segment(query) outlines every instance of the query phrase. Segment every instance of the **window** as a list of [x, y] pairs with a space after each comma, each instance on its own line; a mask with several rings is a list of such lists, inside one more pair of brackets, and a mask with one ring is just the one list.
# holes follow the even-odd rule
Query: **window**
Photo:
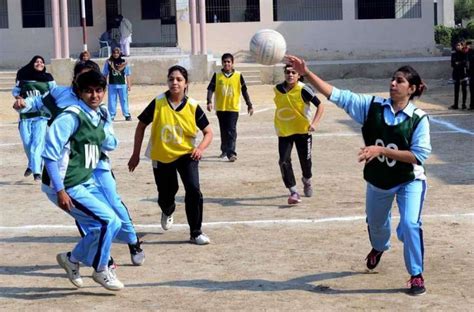
[[357, 8], [356, 15], [357, 19], [383, 19], [406, 18], [421, 18], [421, 0], [406, 0], [402, 1], [396, 0], [357, 0]]
[[0, 28], [8, 28], [8, 9], [7, 0], [0, 0]]
[[150, 0], [141, 0], [141, 10], [142, 18], [143, 20], [160, 19], [160, 6], [162, 1]]
[[[22, 0], [22, 6], [23, 28], [37, 28], [52, 27], [51, 0]], [[68, 0], [67, 4], [68, 6], [68, 23], [69, 27], [77, 27], [81, 26], [81, 0]], [[93, 26], [92, 0], [85, 0], [86, 16], [86, 26]]]
[[44, 1], [22, 0], [22, 13], [23, 27], [25, 28], [46, 27], [45, 20], [45, 10]]
[[[205, 0], [206, 8], [206, 22], [209, 23], [236, 22], [249, 22], [260, 21], [260, 13], [259, 0]], [[199, 4], [196, 13], [199, 16]], [[199, 17], [197, 19], [199, 23]]]
[[273, 7], [274, 21], [297, 21], [320, 20], [342, 20], [342, 0], [294, 0], [290, 1], [284, 0], [273, 0]]

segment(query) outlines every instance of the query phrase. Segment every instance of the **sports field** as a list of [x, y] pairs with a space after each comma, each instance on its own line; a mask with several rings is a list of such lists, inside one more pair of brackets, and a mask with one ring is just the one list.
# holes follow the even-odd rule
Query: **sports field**
[[[466, 311], [474, 307], [474, 111], [447, 111], [452, 102], [453, 86], [441, 80], [429, 80], [427, 93], [416, 103], [431, 115], [431, 138], [433, 152], [426, 165], [429, 188], [423, 214], [426, 296], [412, 297], [405, 294], [406, 282], [409, 278], [404, 266], [401, 243], [396, 239], [395, 230], [398, 220], [398, 210], [393, 208], [392, 250], [385, 253], [375, 273], [366, 273], [364, 259], [370, 249], [365, 221], [365, 183], [362, 178], [362, 165], [357, 162], [357, 151], [363, 143], [359, 126], [333, 104], [320, 97], [326, 104], [326, 111], [319, 128], [313, 137], [313, 172], [314, 196], [295, 206], [286, 205], [288, 195], [281, 179], [278, 164], [277, 140], [273, 126], [273, 93], [271, 85], [249, 87], [249, 93], [255, 108], [254, 116], [241, 115], [239, 120], [237, 146], [238, 159], [234, 164], [218, 160], [220, 146], [218, 123], [214, 114], [207, 114], [216, 134], [200, 165], [201, 188], [204, 196], [204, 231], [212, 239], [209, 246], [190, 245], [184, 207], [184, 189], [178, 191], [174, 227], [165, 233], [161, 228], [157, 194], [150, 163], [144, 156], [133, 175], [128, 172], [127, 163], [131, 154], [136, 117], [153, 97], [165, 90], [165, 86], [134, 86], [130, 95], [133, 122], [123, 122], [119, 111], [114, 127], [122, 144], [111, 156], [119, 191], [131, 214], [145, 248], [146, 260], [142, 267], [132, 267], [127, 246], [115, 244], [112, 253], [119, 265], [117, 275], [127, 288], [116, 293], [105, 290], [90, 278], [91, 268], [81, 268], [85, 288], [75, 289], [56, 262], [55, 255], [71, 249], [79, 237], [72, 218], [50, 203], [31, 177], [23, 178], [26, 162], [16, 124], [17, 114], [11, 109], [12, 97], [8, 92], [1, 92], [0, 133], [0, 198], [1, 206], [0, 229], [0, 310], [69, 311], [94, 311], [115, 310], [130, 311], [191, 310], [196, 311], [251, 310], [311, 311], [320, 310], [411, 310]], [[352, 79], [331, 81], [337, 86], [360, 92], [387, 96], [389, 80]], [[206, 84], [191, 84], [189, 95], [201, 101], [205, 100]], [[299, 164], [295, 152], [292, 159], [301, 193]]]

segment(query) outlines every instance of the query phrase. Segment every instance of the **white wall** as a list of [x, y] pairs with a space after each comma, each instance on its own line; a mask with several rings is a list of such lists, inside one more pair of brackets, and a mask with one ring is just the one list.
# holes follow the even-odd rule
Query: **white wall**
[[[218, 56], [225, 52], [229, 52], [238, 55], [245, 55], [249, 48], [248, 44], [253, 34], [260, 29], [269, 28], [279, 31], [287, 39], [288, 52], [314, 59], [333, 59], [337, 58], [348, 59], [380, 57], [413, 56], [431, 55], [438, 52], [435, 48], [433, 24], [433, 1], [422, 0], [422, 17], [406, 19], [366, 20], [355, 20], [355, 0], [343, 0], [343, 20], [323, 21], [273, 22], [272, 0], [260, 0], [260, 22], [207, 24], [208, 51]], [[178, 11], [178, 44], [184, 51], [190, 51], [190, 32], [188, 8], [183, 6], [182, 10]]]
[[[0, 67], [6, 68], [19, 67], [25, 64], [35, 55], [40, 55], [44, 57], [47, 63], [49, 63], [54, 53], [53, 31], [51, 27], [45, 28], [23, 28], [22, 23], [21, 1], [17, 0], [8, 0], [8, 8], [9, 28], [5, 29], [0, 29]], [[98, 51], [98, 39], [102, 33], [106, 28], [105, 5], [105, 1], [93, 1], [93, 27], [87, 27], [88, 43], [87, 41], [89, 51]], [[81, 27], [69, 27], [70, 55], [76, 58], [83, 48]]]

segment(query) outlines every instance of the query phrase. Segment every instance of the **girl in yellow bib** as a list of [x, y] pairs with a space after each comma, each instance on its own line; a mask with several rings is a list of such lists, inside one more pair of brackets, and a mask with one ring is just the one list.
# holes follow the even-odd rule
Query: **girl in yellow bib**
[[[221, 142], [221, 154], [219, 158], [233, 162], [237, 160], [236, 146], [237, 132], [236, 128], [241, 106], [240, 99], [242, 94], [247, 106], [247, 112], [251, 117], [253, 113], [253, 108], [248, 94], [247, 89], [243, 75], [238, 71], [233, 68], [234, 58], [232, 54], [228, 53], [224, 53], [221, 58], [223, 67], [221, 71], [214, 74], [208, 86], [207, 101], [207, 109], [210, 113], [214, 107], [219, 122]], [[215, 91], [215, 106], [212, 102], [212, 96]]]
[[[210, 239], [201, 231], [203, 212], [203, 199], [199, 184], [199, 178], [198, 165], [204, 151], [212, 141], [213, 133], [208, 120], [203, 110], [198, 106], [196, 101], [186, 96], [186, 92], [188, 84], [188, 74], [185, 68], [175, 64], [168, 71], [168, 84], [169, 90], [152, 100], [142, 113], [138, 116], [139, 122], [135, 131], [134, 150], [128, 164], [129, 169], [132, 173], [139, 164], [141, 147], [146, 127], [151, 124], [151, 133], [147, 153], [152, 160], [154, 176], [158, 191], [158, 203], [162, 211], [161, 222], [163, 230], [168, 230], [173, 223], [173, 214], [176, 208], [175, 197], [178, 190], [178, 183], [177, 174], [179, 173], [186, 191], [185, 198], [185, 208], [190, 230], [190, 241], [201, 246], [210, 243]], [[200, 129], [203, 133], [203, 139], [196, 148], [195, 140]]]
[[[279, 164], [284, 184], [289, 189], [290, 193], [288, 200], [289, 205], [300, 203], [301, 199], [296, 187], [296, 182], [292, 166], [291, 157], [291, 152], [294, 144], [296, 147], [303, 175], [302, 180], [304, 187], [304, 195], [311, 198], [313, 192], [311, 183], [312, 171], [312, 162], [311, 158], [312, 144], [312, 137], [311, 132], [315, 131], [317, 125], [325, 109], [310, 87], [301, 82], [302, 78], [292, 67], [287, 65], [284, 69], [285, 77], [285, 81], [275, 86], [274, 90], [275, 94], [274, 100], [276, 107], [274, 120], [276, 131], [278, 136], [279, 160]], [[313, 103], [317, 109], [311, 120], [311, 112], [310, 103]]]

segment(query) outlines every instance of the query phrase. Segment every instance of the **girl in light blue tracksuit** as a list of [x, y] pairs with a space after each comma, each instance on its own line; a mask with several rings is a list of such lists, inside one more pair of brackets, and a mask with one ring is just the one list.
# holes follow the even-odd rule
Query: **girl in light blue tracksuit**
[[403, 66], [394, 73], [390, 85], [390, 98], [384, 98], [354, 93], [347, 90], [340, 90], [327, 83], [308, 69], [304, 61], [292, 56], [286, 56], [289, 64], [330, 100], [349, 114], [353, 120], [362, 125], [362, 132], [365, 144], [359, 151], [359, 161], [365, 162], [364, 178], [367, 182], [366, 197], [366, 209], [369, 237], [372, 248], [366, 259], [368, 269], [373, 270], [378, 264], [384, 251], [390, 249], [391, 213], [392, 202], [396, 198], [400, 215], [400, 222], [397, 228], [397, 235], [404, 245], [403, 251], [406, 269], [410, 275], [408, 295], [420, 295], [426, 292], [423, 275], [424, 252], [421, 216], [427, 189], [426, 178], [423, 166], [431, 151], [428, 116], [413, 104], [413, 98], [421, 95], [425, 86], [417, 72], [411, 66]]
[[[131, 257], [133, 265], [142, 265], [144, 261], [144, 252], [141, 248], [141, 242], [139, 241], [128, 210], [118, 194], [115, 180], [112, 174], [109, 158], [106, 157], [105, 150], [102, 150], [103, 154], [93, 172], [93, 177], [104, 197], [111, 206], [122, 222], [122, 226], [116, 238], [120, 242], [127, 243], [130, 250]], [[52, 116], [50, 121], [53, 121], [61, 111], [72, 105], [80, 105], [81, 100], [76, 93], [73, 87], [68, 87], [58, 86], [43, 96], [31, 97], [25, 100], [25, 107], [19, 112], [31, 112], [40, 111]], [[77, 64], [74, 69], [75, 78], [85, 71], [94, 70], [99, 71], [97, 64], [91, 61]], [[55, 191], [47, 185], [42, 184], [42, 189], [53, 203], [57, 204], [57, 196]], [[110, 115], [103, 104], [101, 110], [102, 114], [106, 120], [110, 120]], [[104, 129], [113, 135], [113, 130], [111, 122], [106, 122]], [[89, 230], [83, 225], [78, 225], [79, 230], [83, 237]], [[108, 149], [115, 149], [119, 141], [109, 141]]]
[[83, 283], [79, 271], [79, 262], [94, 269], [92, 279], [108, 290], [119, 290], [124, 287], [117, 277], [115, 273], [110, 270], [108, 265], [112, 243], [121, 229], [121, 220], [108, 203], [93, 177], [93, 172], [97, 165], [101, 156], [101, 150], [112, 150], [116, 145], [116, 140], [106, 117], [106, 111], [100, 109], [102, 99], [105, 94], [106, 81], [100, 72], [92, 70], [80, 75], [77, 79], [77, 93], [81, 101], [76, 105], [69, 106], [53, 121], [47, 134], [43, 157], [48, 174], [43, 177], [43, 183], [47, 184], [56, 192], [58, 205], [72, 216], [79, 224], [87, 229], [87, 233], [78, 243], [71, 252], [57, 254], [57, 260], [60, 266], [65, 269], [69, 279], [76, 287], [82, 287]]
[[[33, 174], [34, 180], [37, 181], [41, 180], [41, 174], [43, 166], [41, 157], [44, 147], [44, 140], [49, 116], [40, 112], [28, 113], [20, 114], [19, 126], [19, 130], [24, 149], [28, 159], [28, 166], [24, 173], [25, 177]], [[45, 63], [43, 57], [35, 55], [28, 64], [21, 68], [17, 73], [15, 86], [12, 91], [12, 94], [18, 101], [29, 97], [43, 94], [54, 87], [56, 84], [51, 74], [46, 72]]]
[[127, 62], [122, 58], [120, 48], [114, 48], [111, 57], [104, 63], [103, 73], [108, 79], [108, 107], [112, 120], [114, 120], [116, 113], [117, 96], [119, 97], [122, 111], [122, 113], [126, 121], [131, 121], [131, 117], [129, 109], [128, 97], [128, 93], [131, 89], [131, 82], [130, 78], [131, 72]]

